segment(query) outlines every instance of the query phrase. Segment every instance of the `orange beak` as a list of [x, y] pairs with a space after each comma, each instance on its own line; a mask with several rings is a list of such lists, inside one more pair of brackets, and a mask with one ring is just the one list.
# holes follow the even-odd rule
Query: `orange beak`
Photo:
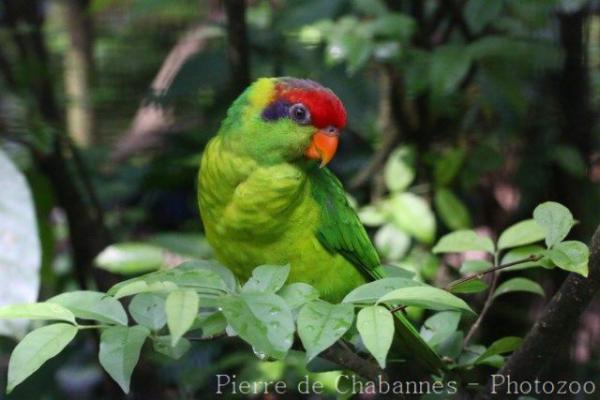
[[310, 144], [305, 151], [304, 155], [310, 159], [321, 160], [321, 163], [320, 167], [323, 167], [331, 161], [336, 152], [339, 140], [339, 131], [333, 127], [327, 127], [329, 128], [322, 129], [313, 134]]

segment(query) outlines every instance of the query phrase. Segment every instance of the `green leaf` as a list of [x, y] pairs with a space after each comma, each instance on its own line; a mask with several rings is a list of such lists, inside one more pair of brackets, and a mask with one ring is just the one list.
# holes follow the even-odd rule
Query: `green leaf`
[[140, 326], [126, 327], [116, 326], [103, 330], [100, 338], [99, 357], [100, 363], [105, 370], [119, 385], [125, 393], [129, 393], [130, 381], [133, 370], [138, 361], [141, 349], [150, 332], [147, 328]]
[[165, 299], [163, 296], [152, 293], [142, 293], [133, 297], [128, 308], [132, 317], [138, 324], [146, 327], [153, 331], [158, 331], [166, 324], [167, 318], [165, 310]]
[[[529, 246], [518, 247], [510, 250], [503, 256], [501, 260], [501, 264], [506, 264], [525, 259], [531, 256], [540, 256], [545, 255], [546, 249], [538, 245], [527, 245]], [[537, 261], [530, 261], [518, 264], [504, 269], [506, 271], [512, 271], [526, 269], [534, 267], [546, 267], [541, 260]]]
[[406, 56], [406, 63], [404, 67], [403, 81], [406, 91], [408, 97], [414, 98], [423, 93], [429, 88], [429, 75], [423, 72], [430, 70], [430, 65], [431, 53], [427, 51], [410, 46], [403, 49]]
[[357, 328], [363, 343], [370, 353], [374, 356], [381, 368], [385, 368], [387, 355], [392, 343], [394, 332], [394, 319], [391, 313], [385, 307], [377, 306], [369, 306], [360, 310], [357, 316]]
[[55, 296], [47, 300], [48, 303], [52, 303], [60, 305], [71, 311], [77, 318], [92, 320], [113, 324], [128, 325], [128, 319], [123, 307], [118, 301], [104, 293], [92, 291], [74, 291]]
[[15, 387], [40, 368], [46, 361], [60, 353], [75, 336], [78, 331], [76, 327], [70, 324], [62, 323], [55, 323], [35, 330], [26, 335], [17, 345], [11, 355], [8, 368], [8, 372], [7, 393], [11, 392]]
[[[38, 232], [38, 224], [35, 207], [32, 195], [27, 179], [4, 151], [0, 148], [0, 185], [2, 192], [0, 199], [0, 270], [3, 277], [0, 280], [0, 307], [5, 305], [35, 302], [38, 298], [40, 282], [40, 268], [42, 260], [42, 254], [40, 242], [40, 235], [43, 231]], [[18, 338], [23, 337], [27, 330], [28, 321], [20, 320], [1, 320], [0, 325], [0, 335], [8, 335]]]
[[382, 268], [385, 272], [384, 276], [391, 278], [398, 278], [415, 279], [416, 273], [414, 270], [403, 267], [401, 264], [391, 263], [386, 265], [382, 265]]
[[382, 2], [378, 1], [366, 0], [355, 0], [351, 3], [354, 9], [362, 14], [375, 17], [380, 17], [385, 15], [389, 13], [389, 11]]
[[118, 283], [109, 290], [108, 294], [119, 298], [125, 296], [144, 292], [161, 291], [170, 291], [178, 287], [194, 289], [198, 291], [207, 291], [217, 294], [228, 292], [234, 290], [237, 284], [231, 272], [216, 262], [196, 260], [184, 263], [174, 268], [167, 270], [153, 272]]
[[552, 247], [564, 239], [568, 234], [575, 222], [571, 213], [567, 208], [560, 204], [555, 202], [546, 202], [537, 206], [534, 211], [534, 218], [545, 230], [545, 241], [548, 248]]
[[[387, 10], [385, 14], [375, 19], [370, 23], [369, 28], [371, 32], [374, 36], [403, 41], [405, 41], [409, 39], [414, 31], [416, 26], [415, 21], [411, 18], [405, 15], [398, 13], [391, 13]], [[374, 4], [371, 0], [369, 9], [373, 9]]]
[[520, 346], [522, 342], [522, 338], [516, 337], [511, 336], [502, 338], [496, 341], [486, 350], [480, 356], [475, 359], [474, 363], [478, 365], [490, 357], [496, 355], [509, 353], [514, 351]]
[[471, 64], [471, 55], [464, 46], [456, 45], [443, 45], [435, 48], [435, 50], [432, 54], [430, 69], [430, 84], [434, 96], [440, 96], [449, 94], [454, 91], [467, 73]]
[[425, 243], [431, 243], [435, 236], [436, 227], [434, 215], [426, 201], [421, 197], [409, 192], [404, 192], [393, 195], [388, 202], [393, 221], [399, 229], [409, 234], [419, 240]]
[[488, 284], [480, 279], [473, 279], [466, 281], [453, 285], [451, 282], [449, 291], [452, 293], [461, 293], [465, 294], [470, 293], [478, 293], [483, 291], [488, 288]]
[[[374, 47], [373, 42], [368, 38], [353, 34], [349, 34], [341, 39], [347, 49], [347, 54], [346, 58], [347, 64], [347, 71], [348, 75], [353, 75], [363, 67], [367, 62], [372, 54]], [[329, 50], [335, 51], [333, 47]]]
[[113, 289], [109, 290], [110, 294], [112, 291], [112, 296], [117, 299], [142, 293], [167, 292], [171, 292], [179, 287], [175, 283], [167, 281], [163, 282], [156, 282], [148, 283], [141, 280], [137, 280], [132, 282], [128, 282], [124, 285], [118, 284], [118, 288], [113, 291]]
[[[549, 43], [542, 41], [523, 40], [523, 38], [511, 37], [507, 35], [495, 35], [491, 34], [474, 41], [468, 46], [471, 54], [476, 60], [484, 61], [480, 64], [485, 68], [487, 78], [492, 80], [492, 88], [498, 88], [501, 96], [506, 97], [509, 102], [513, 103], [513, 107], [520, 107], [524, 103], [513, 97], [524, 92], [515, 89], [515, 85], [519, 82], [514, 73], [514, 68], [490, 68], [491, 65], [503, 62], [513, 65], [520, 64], [520, 68], [524, 68], [529, 70], [541, 68], [548, 69], [560, 65], [561, 57], [559, 51]], [[507, 92], [499, 83], [504, 83], [508, 85], [511, 92]], [[527, 60], [523, 59], [529, 56]]]
[[219, 299], [219, 303], [229, 324], [241, 338], [252, 345], [256, 353], [268, 355], [281, 360], [290, 348], [293, 342], [294, 324], [292, 314], [286, 303], [280, 296], [269, 293], [243, 293], [238, 296], [224, 296]]
[[20, 318], [32, 320], [60, 320], [70, 322], [75, 324], [75, 317], [73, 313], [61, 305], [48, 303], [35, 303], [31, 304], [11, 305], [0, 308], [0, 319], [16, 319]]
[[479, 33], [489, 24], [493, 22], [501, 13], [503, 6], [503, 0], [469, 0], [465, 7], [465, 18], [473, 33]]
[[457, 175], [464, 163], [467, 154], [464, 148], [456, 147], [458, 148], [452, 148], [445, 151], [436, 158], [434, 166], [434, 179], [437, 186], [445, 186], [451, 183]]
[[358, 214], [359, 218], [364, 225], [372, 227], [383, 225], [387, 220], [387, 216], [380, 202], [376, 204], [370, 204], [363, 207], [359, 209]]
[[434, 204], [439, 213], [440, 217], [446, 225], [446, 226], [452, 230], [464, 229], [469, 228], [472, 224], [468, 210], [461, 200], [451, 191], [445, 188], [441, 188], [435, 191]]
[[430, 317], [425, 321], [421, 330], [421, 334], [430, 346], [436, 346], [445, 340], [453, 333], [457, 330], [461, 315], [460, 312], [452, 311], [442, 311], [444, 312], [439, 312]]
[[576, 178], [581, 178], [586, 176], [586, 164], [584, 159], [579, 151], [576, 147], [567, 145], [554, 145], [551, 157], [564, 171]]
[[300, 282], [296, 282], [284, 286], [278, 293], [286, 302], [290, 309], [295, 309], [300, 307], [306, 303], [313, 300], [317, 299], [319, 295], [318, 291], [312, 286], [308, 284]]
[[165, 304], [165, 310], [167, 318], [167, 324], [171, 333], [172, 345], [173, 347], [181, 337], [189, 330], [197, 316], [199, 311], [199, 298], [196, 292], [190, 289], [178, 289], [170, 293], [167, 298]]
[[341, 304], [335, 305], [322, 301], [314, 301], [306, 304], [300, 311], [297, 320], [298, 330], [298, 334], [306, 351], [307, 361], [311, 360], [324, 350], [334, 344], [338, 339], [342, 337], [351, 326], [354, 319], [354, 310], [352, 304]]
[[[192, 261], [188, 261], [183, 263], [178, 266], [179, 270], [186, 271], [210, 271], [219, 276], [225, 284], [225, 288], [234, 291], [239, 287], [237, 280], [231, 270], [215, 260], [206, 261], [204, 260], [194, 260]], [[221, 287], [221, 282], [212, 282], [212, 276], [211, 279], [211, 285], [216, 288], [216, 287]], [[201, 277], [201, 279], [206, 279], [206, 277]]]
[[191, 345], [189, 341], [185, 338], [180, 338], [174, 348], [171, 344], [172, 340], [171, 336], [159, 336], [153, 339], [153, 349], [157, 352], [165, 355], [173, 359], [179, 359], [190, 349]]
[[498, 249], [504, 249], [511, 248], [525, 245], [540, 241], [545, 238], [545, 230], [534, 218], [516, 223], [505, 230], [500, 236], [498, 243]]
[[95, 262], [98, 267], [113, 273], [128, 275], [141, 273], [156, 270], [164, 265], [164, 258], [163, 251], [160, 247], [145, 243], [130, 242], [114, 244], [109, 246], [98, 255]]
[[424, 286], [424, 284], [416, 280], [405, 278], [382, 278], [359, 286], [346, 295], [342, 302], [345, 303], [374, 303], [382, 296], [394, 290], [406, 287], [420, 286]]
[[[499, 264], [507, 264], [527, 258], [531, 256], [544, 256], [546, 253], [546, 249], [541, 246], [535, 245], [529, 245], [512, 249], [504, 254]], [[504, 271], [518, 271], [524, 269], [538, 267], [542, 267], [547, 268], [542, 259], [535, 261], [528, 261], [505, 268]]]
[[520, 277], [516, 277], [508, 280], [499, 285], [494, 293], [493, 298], [497, 298], [497, 297], [510, 292], [528, 292], [540, 295], [543, 297], [545, 296], [543, 289], [539, 284], [529, 279]]
[[567, 241], [556, 244], [549, 252], [549, 257], [556, 266], [564, 270], [577, 273], [585, 277], [588, 277], [588, 271], [589, 249], [584, 243], [577, 241]]
[[460, 230], [444, 235], [437, 243], [432, 250], [435, 253], [467, 252], [468, 251], [484, 251], [493, 254], [494, 252], [494, 244], [489, 238], [478, 235], [475, 231], [469, 230]]
[[172, 252], [180, 255], [203, 259], [210, 258], [212, 255], [212, 251], [209, 244], [203, 236], [198, 234], [180, 233], [175, 232], [173, 233], [160, 233], [150, 238], [148, 243], [159, 246]]
[[461, 299], [444, 290], [429, 286], [424, 285], [422, 286], [407, 287], [394, 290], [386, 294], [379, 298], [378, 303], [395, 303], [410, 306], [414, 306], [428, 309], [444, 311], [445, 310], [463, 310], [473, 313], [470, 307]]
[[415, 177], [415, 162], [416, 156], [414, 148], [407, 146], [403, 146], [395, 149], [390, 155], [386, 163], [384, 170], [384, 176], [386, 185], [389, 190], [393, 192], [397, 192], [405, 190], [413, 181]]
[[464, 335], [462, 331], [454, 331], [441, 341], [436, 347], [437, 352], [440, 356], [447, 357], [452, 359], [456, 359], [460, 354], [462, 350], [464, 341]]
[[410, 247], [411, 243], [410, 237], [405, 233], [392, 224], [385, 224], [379, 229], [377, 231], [374, 238], [374, 243], [381, 256], [388, 260], [399, 260], [406, 254]]
[[325, 60], [328, 65], [335, 65], [345, 60], [347, 63], [347, 72], [350, 76], [357, 71], [367, 62], [373, 51], [374, 45], [368, 31], [369, 27], [365, 24], [361, 24], [355, 16], [347, 15], [338, 19], [336, 23], [327, 27], [327, 45], [325, 49]]
[[224, 316], [222, 312], [216, 312], [206, 316], [200, 316], [195, 322], [191, 330], [201, 329], [201, 338], [206, 339], [219, 335], [225, 332], [227, 325], [227, 321]]
[[252, 292], [271, 293], [275, 293], [284, 285], [290, 270], [290, 264], [284, 266], [276, 265], [265, 265], [259, 266], [254, 269], [250, 278], [243, 286], [242, 291], [246, 293]]
[[[459, 367], [473, 366], [475, 362], [486, 350], [485, 346], [479, 345], [468, 345], [465, 349], [465, 351], [461, 354], [457, 364], [458, 368]], [[493, 367], [497, 369], [501, 367], [504, 363], [504, 357], [498, 354], [487, 357], [480, 362], [481, 365], [488, 365]]]
[[464, 275], [472, 273], [476, 273], [484, 271], [489, 269], [493, 266], [491, 262], [486, 260], [466, 260], [461, 266], [459, 272]]

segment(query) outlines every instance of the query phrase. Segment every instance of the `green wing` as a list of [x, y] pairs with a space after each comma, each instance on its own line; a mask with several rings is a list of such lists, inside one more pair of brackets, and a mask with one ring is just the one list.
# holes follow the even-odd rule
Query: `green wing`
[[[385, 275], [384, 271], [380, 264], [379, 257], [357, 215], [348, 203], [345, 192], [341, 183], [328, 169], [315, 167], [308, 171], [310, 179], [312, 196], [321, 207], [320, 223], [316, 233], [320, 242], [329, 252], [341, 254], [354, 265], [370, 280], [382, 279]], [[397, 331], [406, 348], [415, 353], [418, 359], [435, 371], [444, 367], [440, 358], [424, 340], [402, 313], [398, 312], [395, 315], [400, 325]]]
[[314, 168], [309, 171], [312, 193], [313, 197], [321, 208], [320, 225], [316, 233], [320, 241], [328, 251], [335, 253], [339, 253], [358, 267], [368, 280], [383, 278], [379, 257], [358, 217], [347, 201], [345, 192], [340, 182], [327, 168]]

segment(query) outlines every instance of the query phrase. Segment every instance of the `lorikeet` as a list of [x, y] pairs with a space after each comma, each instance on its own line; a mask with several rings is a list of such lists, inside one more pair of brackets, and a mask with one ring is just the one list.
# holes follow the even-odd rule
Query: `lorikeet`
[[[243, 92], [230, 108], [217, 136], [208, 143], [201, 161], [198, 190], [199, 205], [207, 239], [214, 249], [217, 258], [231, 269], [242, 281], [248, 279], [254, 267], [262, 264], [291, 265], [289, 282], [301, 281], [313, 285], [325, 300], [338, 303], [350, 290], [370, 280], [384, 277], [378, 255], [356, 214], [347, 201], [345, 192], [340, 182], [325, 166], [335, 154], [340, 134], [346, 123], [346, 112], [342, 103], [332, 91], [313, 81], [284, 77], [259, 79]], [[439, 357], [426, 345], [412, 326], [400, 313], [395, 313], [401, 322], [400, 337], [432, 367], [439, 368]]]

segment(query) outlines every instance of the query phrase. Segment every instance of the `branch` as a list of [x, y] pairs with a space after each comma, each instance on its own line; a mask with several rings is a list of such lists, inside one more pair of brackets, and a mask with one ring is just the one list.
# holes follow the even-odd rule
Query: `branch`
[[353, 372], [362, 377], [372, 381], [376, 381], [380, 379], [387, 382], [388, 378], [386, 372], [380, 368], [377, 364], [370, 360], [363, 359], [350, 349], [337, 342], [327, 349], [318, 356], [339, 365]]
[[399, 78], [395, 75], [390, 66], [385, 65], [380, 68], [379, 77], [379, 94], [378, 117], [377, 123], [382, 139], [378, 149], [375, 152], [368, 165], [364, 168], [352, 178], [349, 185], [351, 189], [357, 189], [370, 182], [375, 175], [383, 168], [388, 157], [400, 140], [400, 134], [401, 128], [395, 118], [395, 114], [401, 110], [395, 110], [395, 97], [399, 96], [398, 91], [400, 83]]
[[150, 100], [144, 99], [138, 109], [128, 130], [118, 142], [112, 155], [112, 159], [118, 162], [123, 160], [140, 151], [158, 147], [162, 144], [165, 133], [177, 131], [175, 121], [171, 110], [166, 109], [154, 99], [161, 97], [168, 91], [177, 75], [188, 60], [203, 50], [209, 39], [216, 35], [212, 25], [205, 23], [194, 27], [187, 31], [171, 50], [163, 62], [150, 87]]
[[[538, 376], [542, 369], [556, 354], [555, 350], [560, 344], [565, 342], [565, 338], [569, 338], [578, 324], [581, 315], [600, 287], [600, 226], [598, 226], [590, 244], [589, 275], [586, 279], [578, 274], [570, 273], [560, 288], [549, 303], [541, 316], [526, 336], [520, 348], [510, 357], [505, 365], [497, 374], [509, 376], [512, 382], [532, 381]], [[477, 398], [481, 399], [504, 398], [508, 388], [507, 385], [494, 385], [490, 379], [486, 388]]]
[[533, 262], [538, 261], [543, 257], [538, 255], [530, 255], [528, 257], [511, 262], [495, 266], [486, 270], [468, 275], [460, 279], [454, 281], [447, 285], [446, 290], [451, 291], [455, 287], [465, 282], [475, 279], [481, 278], [487, 274], [505, 269], [509, 267], [521, 264], [528, 262]]
[[496, 287], [498, 281], [499, 273], [495, 272], [494, 273], [491, 284], [488, 290], [488, 294], [485, 301], [484, 305], [476, 320], [471, 327], [468, 332], [464, 339], [463, 344], [465, 348], [481, 324], [484, 318], [487, 314], [493, 302], [494, 298], [494, 294]]
[[539, 261], [543, 256], [535, 255], [531, 255], [525, 258], [504, 264], [498, 265], [497, 254], [494, 258], [494, 266], [487, 270], [469, 275], [463, 278], [457, 280], [449, 284], [446, 288], [446, 290], [450, 291], [457, 286], [463, 283], [474, 279], [478, 279], [489, 273], [494, 273], [484, 305], [480, 313], [465, 337], [464, 342], [464, 346], [466, 346], [476, 332], [484, 318], [487, 314], [494, 300], [494, 293], [498, 282], [499, 274], [498, 272], [506, 268], [528, 262]]
[[224, 0], [225, 11], [227, 16], [228, 54], [231, 68], [232, 86], [235, 96], [241, 93], [250, 83], [249, 52], [246, 28], [246, 9], [245, 0]]

